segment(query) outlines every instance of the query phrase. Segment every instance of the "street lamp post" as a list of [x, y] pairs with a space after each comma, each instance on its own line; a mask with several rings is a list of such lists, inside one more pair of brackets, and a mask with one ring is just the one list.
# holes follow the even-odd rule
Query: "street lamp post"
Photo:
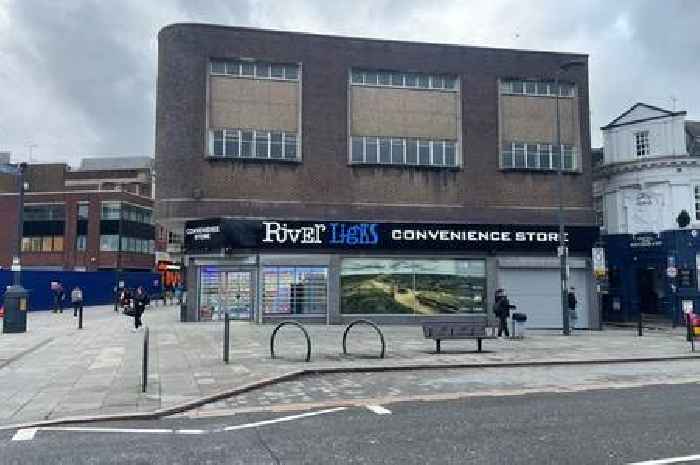
[[[572, 60], [560, 64], [556, 71], [555, 78], [555, 108], [556, 126], [554, 146], [559, 155], [557, 175], [558, 211], [559, 242], [560, 260], [560, 274], [562, 317], [563, 323], [563, 334], [567, 336], [570, 335], [570, 327], [569, 323], [567, 271], [568, 250], [566, 246], [565, 235], [563, 197], [563, 165], [564, 161], [563, 152], [561, 145], [560, 112], [559, 104], [560, 88], [560, 76], [562, 72], [576, 66], [584, 66], [585, 62], [576, 60]], [[554, 155], [554, 147], [552, 152]]]

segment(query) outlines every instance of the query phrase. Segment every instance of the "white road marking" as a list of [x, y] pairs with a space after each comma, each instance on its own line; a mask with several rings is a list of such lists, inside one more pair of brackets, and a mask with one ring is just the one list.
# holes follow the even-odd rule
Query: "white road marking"
[[347, 409], [347, 407], [337, 407], [335, 408], [329, 409], [295, 415], [273, 419], [233, 426], [225, 427], [222, 431], [232, 431], [251, 428], [272, 424], [291, 421], [308, 417], [320, 415], [328, 413], [338, 412]]
[[199, 429], [180, 429], [175, 431], [176, 434], [192, 435], [205, 434], [207, 431]]
[[174, 429], [162, 429], [118, 428], [83, 427], [58, 426], [56, 427], [41, 427], [40, 430], [45, 431], [57, 431], [80, 432], [112, 433], [132, 433], [141, 434], [139, 433], [164, 434], [173, 433]]
[[28, 428], [24, 429], [18, 429], [12, 438], [12, 441], [23, 441], [32, 440], [37, 432], [37, 428]]
[[631, 463], [627, 465], [664, 465], [669, 464], [689, 462], [693, 461], [700, 460], [700, 454], [696, 455], [662, 459]]
[[378, 415], [387, 415], [392, 413], [391, 411], [385, 408], [380, 405], [366, 405], [366, 408], [374, 413]]

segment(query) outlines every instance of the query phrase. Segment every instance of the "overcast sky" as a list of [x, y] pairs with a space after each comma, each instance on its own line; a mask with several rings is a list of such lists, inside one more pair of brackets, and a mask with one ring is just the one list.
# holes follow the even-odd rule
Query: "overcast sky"
[[599, 128], [639, 100], [672, 110], [672, 97], [676, 97], [676, 109], [688, 110], [688, 119], [700, 119], [700, 0], [540, 0], [465, 1], [319, 0], [151, 0], [0, 0], [0, 151], [11, 150], [15, 160], [28, 160], [30, 144], [35, 161], [67, 161], [74, 164], [83, 156], [153, 155], [157, 31], [171, 22], [202, 22], [376, 38], [588, 53], [590, 57], [590, 108], [593, 146], [601, 144]]

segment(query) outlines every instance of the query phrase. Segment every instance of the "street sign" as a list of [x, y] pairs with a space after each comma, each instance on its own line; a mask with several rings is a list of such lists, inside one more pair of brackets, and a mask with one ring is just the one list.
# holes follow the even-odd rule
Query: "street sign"
[[605, 276], [607, 272], [605, 256], [605, 249], [601, 247], [597, 247], [592, 249], [593, 270], [596, 277], [600, 278]]
[[672, 266], [667, 268], [666, 273], [669, 278], [674, 278], [677, 276], [678, 272], [677, 268]]

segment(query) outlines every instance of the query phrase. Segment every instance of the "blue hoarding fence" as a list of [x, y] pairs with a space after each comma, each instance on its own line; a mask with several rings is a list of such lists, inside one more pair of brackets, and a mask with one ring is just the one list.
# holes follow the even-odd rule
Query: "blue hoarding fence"
[[[64, 307], [70, 307], [70, 293], [77, 284], [83, 291], [83, 302], [85, 306], [110, 304], [114, 303], [114, 288], [118, 274], [114, 271], [81, 272], [71, 271], [40, 271], [28, 270], [21, 272], [21, 283], [30, 293], [30, 311], [43, 310], [50, 310], [53, 306], [53, 295], [51, 291], [51, 283], [56, 281], [61, 283], [66, 296]], [[160, 273], [122, 271], [119, 275], [119, 280], [124, 282], [125, 287], [133, 289], [142, 285], [150, 295], [161, 295], [163, 291]], [[4, 300], [5, 289], [12, 284], [12, 272], [7, 270], [0, 270], [0, 299]]]

